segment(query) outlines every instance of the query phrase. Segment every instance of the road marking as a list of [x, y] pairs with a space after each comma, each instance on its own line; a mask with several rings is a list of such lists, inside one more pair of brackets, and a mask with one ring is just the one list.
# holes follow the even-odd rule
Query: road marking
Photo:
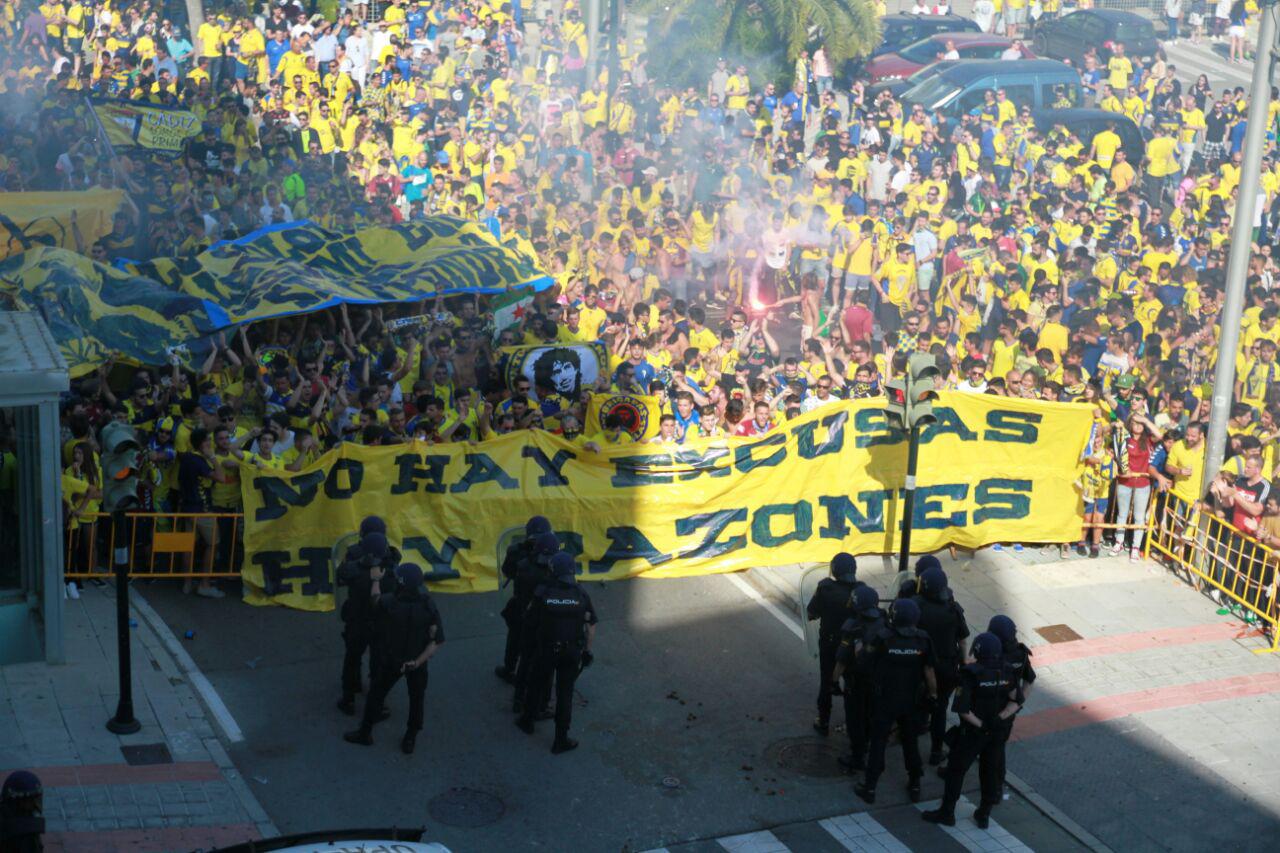
[[1280, 692], [1280, 671], [1260, 674], [1236, 676], [1215, 680], [1171, 686], [1101, 697], [1019, 716], [1012, 732], [1011, 741], [1019, 741], [1150, 711], [1162, 710]]
[[[938, 825], [940, 829], [971, 853], [1033, 853], [1032, 848], [1023, 843], [1001, 826], [994, 820], [990, 820], [988, 830], [979, 829], [971, 817], [976, 808], [967, 798], [962, 796], [956, 806], [955, 813], [956, 823], [954, 827]], [[936, 809], [940, 804], [940, 800], [934, 800], [930, 802], [917, 804], [917, 808], [922, 812]]]
[[880, 824], [869, 814], [864, 812], [835, 817], [819, 821], [819, 826], [829, 834], [847, 850], [854, 851], [877, 851], [881, 853], [910, 853], [910, 848], [898, 841], [884, 826]]
[[725, 578], [739, 589], [742, 593], [765, 609], [787, 628], [792, 633], [803, 642], [805, 638], [803, 627], [794, 619], [773, 603], [764, 598], [756, 589], [736, 574], [725, 574]]
[[1113, 635], [1107, 635], [1053, 644], [1045, 643], [1032, 647], [1034, 665], [1039, 668], [1077, 660], [1120, 654], [1155, 648], [1162, 648], [1237, 639], [1241, 625], [1237, 622], [1221, 621], [1184, 627], [1167, 628]]
[[155, 784], [186, 782], [215, 781], [223, 778], [219, 767], [212, 761], [201, 761], [148, 765], [131, 765], [120, 763], [85, 765], [64, 765], [25, 768], [39, 776], [45, 788]]
[[732, 853], [789, 853], [789, 848], [780, 841], [768, 830], [761, 831], [716, 839], [719, 845]]
[[198, 694], [229, 743], [239, 743], [245, 740], [243, 733], [229, 710], [213, 686], [159, 615], [136, 590], [130, 597], [130, 603], [159, 639]]

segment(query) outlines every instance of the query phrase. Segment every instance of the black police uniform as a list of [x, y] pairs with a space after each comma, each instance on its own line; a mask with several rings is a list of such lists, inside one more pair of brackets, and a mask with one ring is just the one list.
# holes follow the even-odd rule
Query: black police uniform
[[860, 612], [842, 625], [840, 643], [836, 652], [836, 661], [843, 665], [843, 689], [846, 729], [850, 740], [851, 756], [847, 766], [851, 771], [864, 769], [870, 734], [870, 724], [873, 707], [872, 675], [868, 656], [856, 652], [886, 628], [885, 613], [878, 608], [870, 611]]
[[930, 710], [929, 726], [930, 742], [930, 764], [937, 764], [941, 761], [946, 727], [948, 703], [958, 683], [959, 669], [962, 663], [961, 644], [970, 634], [963, 609], [953, 598], [949, 590], [944, 590], [936, 596], [919, 595], [914, 599], [920, 609], [919, 628], [927, 632], [932, 640], [937, 663], [936, 673], [938, 692]]
[[918, 744], [918, 737], [922, 727], [921, 712], [922, 698], [926, 692], [926, 670], [933, 670], [936, 674], [937, 663], [932, 642], [928, 633], [921, 628], [890, 625], [881, 629], [864, 649], [871, 681], [873, 706], [870, 727], [869, 749], [864, 787], [872, 792], [885, 766], [885, 752], [890, 731], [897, 724], [908, 776], [912, 784], [917, 784], [923, 770]]
[[[539, 652], [539, 642], [536, 622], [529, 620], [529, 612], [538, 589], [543, 585], [552, 582], [548, 555], [536, 554], [525, 560], [521, 560], [517, 567], [516, 594], [529, 589], [528, 597], [520, 610], [520, 637], [517, 667], [515, 671], [513, 711], [520, 713], [531, 701], [530, 685]], [[533, 710], [540, 711], [543, 706], [537, 706]]]
[[432, 644], [439, 645], [445, 641], [443, 624], [435, 602], [424, 587], [413, 589], [398, 589], [394, 595], [379, 599], [375, 612], [375, 629], [381, 648], [378, 664], [378, 674], [372, 686], [365, 708], [361, 726], [362, 730], [371, 730], [390, 690], [401, 677], [405, 677], [409, 698], [409, 710], [406, 733], [415, 733], [423, 728], [425, 692], [428, 684], [428, 663], [413, 669], [403, 670], [404, 664], [418, 657]]
[[531, 731], [536, 712], [546, 704], [554, 676], [556, 701], [555, 714], [555, 743], [559, 748], [569, 743], [567, 736], [571, 722], [574, 685], [583, 666], [587, 627], [599, 621], [590, 597], [576, 582], [554, 579], [537, 587], [526, 617], [537, 642], [537, 653], [520, 724], [527, 731]]
[[[1020, 641], [1015, 641], [1011, 649], [1006, 646], [1003, 657], [1003, 663], [1009, 669], [1015, 685], [1017, 686], [1021, 695], [1025, 694], [1026, 688], [1035, 682], [1037, 676], [1031, 664], [1032, 651]], [[998, 755], [999, 763], [999, 776], [1002, 794], [1006, 772], [1005, 761], [1006, 756], [1005, 748], [1012, 731], [1013, 718], [1009, 718], [1009, 725], [1002, 729], [1003, 744]]]
[[378, 586], [380, 596], [392, 594], [396, 587], [395, 568], [400, 564], [401, 554], [396, 548], [389, 546], [383, 559], [376, 563], [366, 559], [358, 543], [348, 548], [345, 558], [336, 571], [337, 584], [348, 587], [348, 595], [340, 614], [344, 624], [342, 633], [345, 649], [341, 675], [342, 699], [339, 706], [348, 713], [354, 713], [354, 696], [362, 691], [362, 662], [365, 651], [370, 650], [370, 682], [376, 673], [378, 649], [375, 643], [373, 581], [369, 570], [375, 565], [380, 565], [384, 570]]
[[863, 583], [854, 581], [825, 578], [818, 583], [806, 607], [808, 620], [819, 620], [819, 639], [820, 685], [817, 700], [818, 717], [814, 724], [815, 728], [823, 734], [827, 734], [832, 705], [832, 676], [836, 659], [836, 653], [841, 641], [841, 627], [854, 614], [853, 599], [854, 591]]
[[1001, 801], [1005, 746], [1012, 729], [1012, 719], [1000, 721], [999, 714], [1011, 700], [1020, 704], [1022, 700], [1014, 672], [1000, 658], [987, 662], [977, 662], [965, 665], [959, 670], [959, 683], [952, 709], [958, 714], [972, 713], [982, 721], [982, 727], [976, 727], [961, 719], [949, 757], [944, 794], [939, 813], [954, 820], [954, 808], [960, 797], [965, 775], [975, 759], [979, 762], [981, 802], [974, 818], [983, 822], [991, 809]]
[[519, 663], [523, 629], [523, 618], [536, 584], [531, 584], [530, 574], [523, 565], [536, 558], [534, 537], [527, 537], [509, 546], [501, 567], [502, 574], [508, 582], [514, 584], [512, 597], [508, 600], [501, 614], [507, 626], [507, 633], [504, 652], [503, 669], [506, 677], [513, 680]]

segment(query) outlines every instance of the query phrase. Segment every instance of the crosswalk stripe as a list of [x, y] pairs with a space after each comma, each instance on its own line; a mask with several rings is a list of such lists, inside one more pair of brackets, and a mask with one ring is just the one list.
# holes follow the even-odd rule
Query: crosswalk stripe
[[790, 853], [789, 848], [780, 841], [768, 830], [755, 832], [716, 839], [720, 846], [733, 853]]
[[910, 853], [910, 848], [898, 841], [890, 832], [867, 813], [856, 813], [819, 821], [819, 825], [848, 851], [864, 851], [868, 853]]
[[[956, 823], [954, 827], [939, 826], [945, 833], [971, 853], [1033, 853], [1032, 848], [1023, 843], [993, 820], [989, 821], [989, 828], [985, 830], [979, 829], [972, 819], [975, 808], [967, 798], [962, 796], [955, 809]], [[940, 805], [939, 799], [930, 802], [917, 804], [917, 808], [922, 812], [935, 809]]]

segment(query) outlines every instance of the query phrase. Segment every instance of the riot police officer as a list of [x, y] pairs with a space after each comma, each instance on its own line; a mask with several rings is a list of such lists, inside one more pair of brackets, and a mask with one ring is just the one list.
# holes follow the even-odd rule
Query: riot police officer
[[854, 590], [854, 615], [842, 625], [840, 644], [836, 653], [836, 661], [832, 676], [832, 689], [841, 691], [844, 698], [846, 728], [850, 741], [850, 756], [838, 758], [838, 763], [849, 773], [864, 770], [869, 737], [872, 706], [872, 688], [867, 656], [859, 654], [870, 639], [878, 634], [885, 626], [884, 613], [879, 606], [879, 596], [875, 589], [863, 585]]
[[886, 746], [890, 732], [897, 723], [908, 776], [908, 792], [912, 802], [918, 802], [920, 795], [920, 780], [923, 770], [918, 744], [921, 729], [920, 706], [925, 696], [932, 702], [936, 693], [936, 660], [930, 635], [918, 627], [921, 612], [913, 599], [898, 599], [891, 606], [889, 625], [869, 641], [862, 653], [868, 657], [867, 667], [870, 674], [873, 696], [869, 751], [864, 782], [855, 785], [855, 793], [867, 803], [874, 803], [877, 782], [884, 768]]
[[955, 806], [959, 799], [965, 774], [975, 759], [979, 761], [981, 801], [972, 818], [979, 828], [987, 829], [992, 808], [1001, 801], [1001, 778], [1004, 748], [1012, 726], [1012, 718], [1022, 705], [1022, 696], [1012, 671], [1004, 662], [1002, 642], [993, 633], [983, 632], [975, 638], [972, 651], [975, 661], [962, 667], [953, 709], [960, 716], [960, 724], [949, 759], [944, 794], [939, 808], [922, 813], [923, 820], [948, 826], [955, 825]]
[[963, 641], [970, 635], [963, 609], [952, 597], [945, 571], [939, 566], [930, 566], [919, 575], [920, 593], [914, 600], [920, 609], [919, 627], [927, 632], [932, 639], [937, 663], [937, 676], [938, 688], [929, 719], [930, 748], [929, 765], [937, 765], [942, 761], [948, 702], [958, 682], [958, 672], [963, 659]]
[[[1024, 704], [1037, 677], [1031, 663], [1032, 651], [1018, 639], [1016, 625], [1010, 617], [998, 613], [990, 619], [987, 630], [1001, 640], [1004, 663], [1011, 671], [1015, 683], [1021, 692], [1021, 699]], [[1005, 752], [1002, 747], [999, 756], [1000, 760], [999, 775], [1002, 792], [1005, 778], [1005, 768], [1004, 764]], [[1012, 719], [1009, 726], [1004, 729], [1004, 740], [1006, 745], [1012, 730]]]
[[422, 568], [406, 562], [397, 568], [398, 586], [393, 595], [379, 598], [375, 614], [375, 627], [381, 647], [377, 674], [368, 696], [360, 728], [343, 736], [349, 742], [364, 745], [372, 745], [372, 728], [379, 718], [378, 714], [390, 690], [401, 677], [405, 677], [409, 700], [409, 710], [406, 729], [400, 747], [405, 754], [413, 753], [417, 734], [423, 727], [425, 693], [428, 681], [428, 662], [445, 640], [443, 625], [438, 609], [424, 586]]
[[385, 535], [385, 523], [378, 516], [368, 516], [360, 524], [360, 540], [348, 549], [344, 559], [336, 571], [336, 583], [348, 588], [348, 596], [342, 607], [344, 654], [341, 676], [342, 695], [336, 707], [347, 715], [355, 715], [355, 695], [362, 690], [362, 660], [367, 648], [370, 652], [371, 681], [376, 668], [377, 649], [374, 644], [373, 617], [376, 603], [381, 595], [392, 593], [395, 588], [395, 569], [400, 563], [400, 552], [388, 544]]
[[[521, 611], [520, 622], [521, 628], [517, 668], [515, 672], [515, 689], [513, 701], [513, 713], [522, 713], [529, 698], [529, 685], [539, 648], [535, 627], [525, 619], [534, 593], [539, 586], [551, 580], [552, 576], [549, 567], [550, 560], [560, 550], [557, 535], [549, 530], [536, 536], [533, 558], [517, 563], [516, 591], [528, 590], [528, 597]], [[534, 710], [542, 711], [541, 707]]]
[[813, 724], [814, 729], [824, 736], [828, 734], [832, 702], [832, 677], [842, 624], [853, 615], [853, 597], [855, 589], [864, 585], [856, 580], [857, 561], [851, 554], [840, 552], [833, 557], [830, 564], [831, 577], [819, 582], [806, 607], [808, 620], [819, 620], [819, 656], [820, 668], [817, 704], [818, 714]]
[[533, 516], [526, 523], [524, 537], [513, 542], [508, 548], [501, 567], [501, 571], [506, 583], [515, 583], [512, 596], [507, 602], [501, 614], [507, 626], [507, 632], [503, 663], [495, 669], [495, 675], [510, 683], [514, 683], [521, 648], [523, 617], [532, 596], [533, 588], [529, 581], [533, 574], [525, 568], [537, 555], [537, 540], [540, 535], [553, 532], [549, 520], [542, 516]]
[[571, 555], [560, 551], [550, 561], [551, 580], [537, 587], [526, 616], [527, 622], [532, 624], [537, 639], [538, 651], [523, 712], [516, 724], [529, 735], [534, 732], [535, 709], [542, 707], [554, 677], [556, 702], [555, 713], [555, 737], [551, 750], [554, 755], [575, 749], [578, 743], [568, 737], [571, 720], [574, 685], [580, 672], [593, 662], [591, 647], [598, 618], [589, 596], [576, 582], [576, 563]]

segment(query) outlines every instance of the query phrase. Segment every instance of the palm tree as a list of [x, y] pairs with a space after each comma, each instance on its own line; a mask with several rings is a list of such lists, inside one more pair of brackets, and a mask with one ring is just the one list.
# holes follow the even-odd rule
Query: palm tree
[[801, 49], [814, 49], [821, 44], [834, 68], [869, 54], [880, 39], [879, 22], [872, 0], [639, 0], [638, 10], [650, 14], [650, 36], [647, 47], [650, 68], [663, 68], [688, 79], [703, 80], [718, 56], [730, 56], [789, 84], [789, 66]]

